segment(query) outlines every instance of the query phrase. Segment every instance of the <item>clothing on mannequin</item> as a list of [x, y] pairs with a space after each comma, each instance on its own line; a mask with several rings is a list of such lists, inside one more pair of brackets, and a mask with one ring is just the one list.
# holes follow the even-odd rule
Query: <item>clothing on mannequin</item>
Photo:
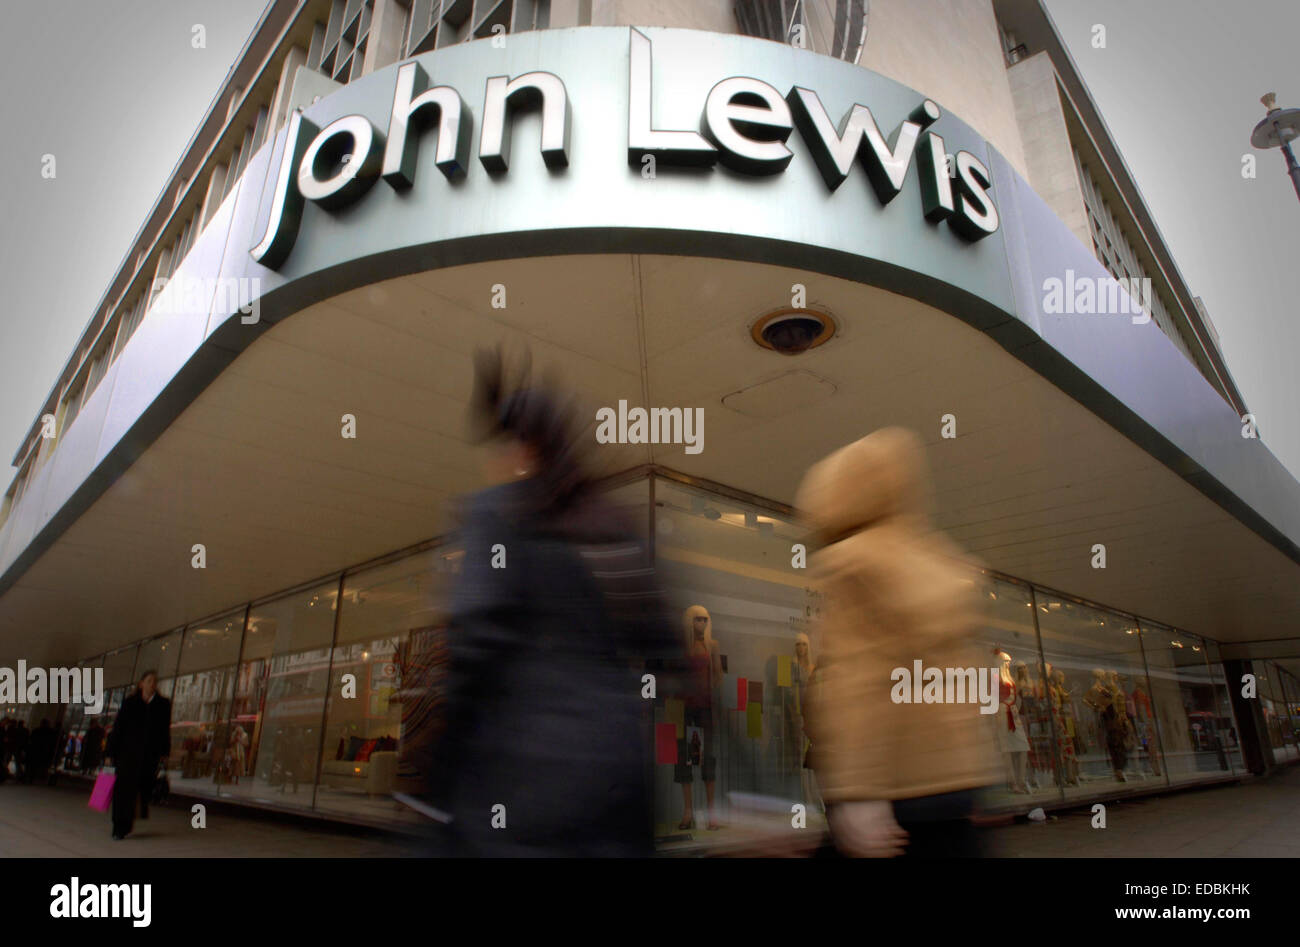
[[1067, 689], [1064, 671], [1058, 668], [1052, 671], [1050, 689], [1053, 720], [1057, 743], [1061, 759], [1061, 767], [1065, 784], [1071, 786], [1079, 786], [1079, 766], [1076, 751], [1076, 723], [1071, 698], [1071, 692]]
[[999, 695], [1000, 704], [995, 726], [1000, 750], [1006, 755], [1010, 776], [1009, 785], [1013, 793], [1029, 793], [1026, 778], [1027, 756], [1029, 748], [1028, 736], [1020, 712], [1019, 694], [1011, 671], [1011, 656], [1004, 651], [994, 650], [1000, 662]]
[[693, 768], [691, 764], [691, 745], [687, 742], [693, 728], [697, 728], [696, 735], [701, 735], [703, 745], [698, 754], [701, 776], [705, 784], [708, 810], [708, 830], [722, 828], [715, 815], [716, 760], [716, 739], [718, 731], [714, 718], [716, 706], [714, 695], [723, 678], [719, 646], [712, 636], [711, 618], [707, 609], [699, 605], [691, 605], [683, 615], [686, 661], [683, 734], [678, 741], [678, 762], [674, 770], [674, 781], [682, 786], [683, 817], [677, 828], [684, 831], [695, 828], [693, 792]]
[[1102, 669], [1094, 669], [1092, 685], [1084, 698], [1084, 702], [1097, 713], [1105, 739], [1115, 779], [1120, 782], [1125, 782], [1124, 769], [1127, 764], [1128, 748], [1126, 743], [1128, 726], [1122, 691], [1117, 696], [1112, 689], [1107, 672]]

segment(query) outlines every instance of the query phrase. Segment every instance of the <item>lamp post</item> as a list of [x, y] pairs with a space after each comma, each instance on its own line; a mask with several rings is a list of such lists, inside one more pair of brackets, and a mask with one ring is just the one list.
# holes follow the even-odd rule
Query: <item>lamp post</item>
[[1267, 111], [1266, 117], [1257, 124], [1251, 134], [1251, 145], [1257, 149], [1281, 147], [1287, 164], [1287, 168], [1298, 197], [1300, 199], [1300, 166], [1291, 147], [1291, 142], [1300, 136], [1300, 109], [1282, 109], [1275, 106], [1276, 94], [1271, 92], [1260, 98]]

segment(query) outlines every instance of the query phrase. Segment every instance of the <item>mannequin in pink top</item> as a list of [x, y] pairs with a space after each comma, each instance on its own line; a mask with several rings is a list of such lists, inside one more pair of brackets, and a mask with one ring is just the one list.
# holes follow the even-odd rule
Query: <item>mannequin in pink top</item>
[[673, 780], [681, 785], [683, 798], [683, 818], [678, 828], [685, 831], [694, 827], [692, 747], [688, 743], [686, 728], [697, 727], [703, 732], [703, 746], [699, 756], [699, 763], [705, 784], [708, 809], [708, 829], [715, 830], [721, 827], [715, 818], [714, 799], [716, 780], [716, 741], [717, 728], [714, 721], [714, 695], [723, 678], [719, 646], [713, 638], [709, 612], [703, 606], [692, 605], [684, 613], [686, 662], [684, 705], [685, 713], [683, 738], [679, 740], [678, 759]]

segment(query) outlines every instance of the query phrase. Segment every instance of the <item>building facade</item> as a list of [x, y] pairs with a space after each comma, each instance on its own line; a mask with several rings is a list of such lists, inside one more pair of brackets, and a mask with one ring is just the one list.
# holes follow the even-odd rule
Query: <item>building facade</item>
[[[833, 448], [889, 423], [920, 432], [935, 476], [937, 525], [977, 557], [982, 641], [1010, 657], [1025, 748], [1012, 751], [991, 717], [987, 746], [1008, 774], [987, 805], [1013, 811], [1256, 774], [1300, 755], [1300, 487], [1255, 434], [1205, 311], [1182, 278], [1047, 14], [1035, 0], [827, 0], [823, 3], [635, 0], [279, 0], [271, 3], [156, 203], [18, 453], [0, 524], [0, 651], [33, 664], [104, 667], [111, 716], [140, 670], [155, 668], [174, 703], [172, 786], [258, 805], [391, 825], [416, 818], [390, 795], [415, 781], [441, 663], [442, 597], [458, 566], [444, 520], [446, 500], [477, 486], [475, 450], [462, 429], [475, 347], [503, 339], [525, 342], [592, 404], [704, 408], [699, 451], [668, 443], [610, 446], [608, 490], [640, 519], [679, 608], [707, 607], [726, 663], [714, 729], [718, 790], [814, 800], [804, 770], [796, 634], [817, 638], [818, 598], [791, 557], [805, 537], [790, 505], [802, 471]], [[665, 850], [690, 844], [671, 765], [656, 765], [658, 833]], [[1125, 699], [1126, 733], [1118, 759], [1089, 693], [1099, 679]], [[768, 328], [783, 321], [808, 334], [801, 351], [783, 352]], [[91, 723], [75, 706], [62, 719], [74, 741]], [[677, 709], [659, 701], [654, 724], [673, 725]], [[1258, 681], [1257, 697], [1239, 696], [1244, 674]]]

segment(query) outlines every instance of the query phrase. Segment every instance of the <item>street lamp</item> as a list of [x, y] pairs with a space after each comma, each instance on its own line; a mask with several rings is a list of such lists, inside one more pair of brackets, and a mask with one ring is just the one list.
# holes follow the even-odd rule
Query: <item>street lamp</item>
[[1298, 197], [1300, 197], [1300, 168], [1291, 146], [1291, 142], [1300, 136], [1300, 108], [1281, 109], [1276, 106], [1276, 94], [1271, 92], [1260, 98], [1267, 111], [1266, 117], [1256, 125], [1251, 135], [1251, 145], [1257, 149], [1281, 147], [1287, 164], [1287, 168]]

